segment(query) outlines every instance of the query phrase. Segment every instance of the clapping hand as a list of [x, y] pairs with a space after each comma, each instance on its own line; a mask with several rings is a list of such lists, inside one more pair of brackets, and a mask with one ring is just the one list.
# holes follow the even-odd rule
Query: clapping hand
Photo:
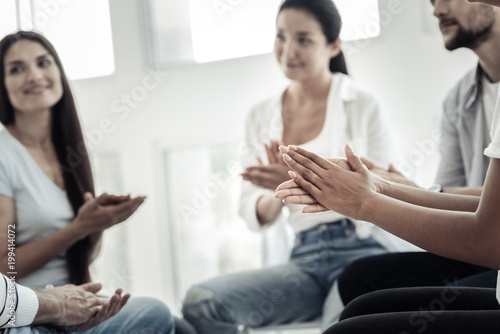
[[289, 179], [288, 171], [291, 169], [283, 162], [282, 155], [279, 149], [280, 143], [276, 140], [271, 140], [270, 144], [265, 146], [266, 151], [269, 163], [268, 165], [264, 165], [260, 158], [258, 158], [258, 165], [247, 167], [245, 171], [242, 174], [243, 179], [257, 186], [274, 191], [279, 184]]

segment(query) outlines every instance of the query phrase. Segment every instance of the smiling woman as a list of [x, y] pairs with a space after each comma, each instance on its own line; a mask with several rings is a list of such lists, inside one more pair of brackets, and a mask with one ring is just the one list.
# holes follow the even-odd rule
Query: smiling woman
[[[92, 172], [71, 90], [57, 53], [48, 40], [34, 32], [19, 31], [0, 40], [0, 120], [5, 127], [0, 133], [0, 231], [0, 245], [8, 245], [12, 233], [7, 233], [13, 226], [15, 230], [15, 252], [13, 257], [5, 246], [0, 251], [0, 272], [9, 273], [15, 280], [27, 286], [43, 288], [48, 284], [59, 286], [71, 283], [80, 284], [90, 281], [89, 266], [99, 252], [102, 235], [105, 230], [128, 219], [144, 201], [144, 197], [117, 196], [105, 194], [95, 198]], [[155, 332], [172, 334], [173, 330], [172, 316], [164, 304], [156, 300], [133, 298], [113, 320], [93, 328], [90, 333], [148, 332], [154, 327]], [[75, 165], [67, 160], [69, 152], [80, 152], [81, 158]], [[137, 308], [146, 312], [138, 317]]]

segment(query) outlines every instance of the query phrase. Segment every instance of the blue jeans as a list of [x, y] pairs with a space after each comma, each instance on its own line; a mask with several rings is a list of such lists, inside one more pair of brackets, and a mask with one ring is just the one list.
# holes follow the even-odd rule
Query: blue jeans
[[[174, 334], [174, 325], [173, 318], [168, 308], [161, 302], [153, 298], [135, 297], [130, 299], [124, 307], [118, 314], [95, 327], [87, 331], [77, 333], [94, 334]], [[8, 330], [7, 334], [48, 334], [65, 333], [52, 328], [41, 326], [28, 327], [14, 328]]]
[[183, 307], [184, 318], [190, 322], [200, 334], [232, 334], [245, 332], [246, 328], [256, 328], [265, 326], [314, 320], [322, 316], [323, 328], [327, 328], [337, 320], [329, 316], [334, 313], [339, 314], [343, 305], [335, 292], [334, 283], [346, 265], [359, 258], [371, 255], [386, 253], [385, 249], [372, 239], [359, 239], [355, 233], [354, 225], [347, 218], [331, 223], [318, 225], [297, 235], [290, 262], [284, 265], [252, 271], [226, 275], [218, 277], [192, 287], [187, 293]]

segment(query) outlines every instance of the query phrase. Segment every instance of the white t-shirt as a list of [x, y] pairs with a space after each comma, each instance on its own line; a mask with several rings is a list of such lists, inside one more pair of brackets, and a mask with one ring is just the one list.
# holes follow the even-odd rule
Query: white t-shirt
[[[334, 74], [327, 102], [326, 115], [324, 125], [319, 135], [311, 141], [300, 145], [302, 147], [324, 157], [344, 157], [344, 142], [349, 142], [359, 156], [369, 157], [382, 166], [386, 166], [395, 160], [397, 152], [396, 146], [397, 140], [390, 118], [374, 96], [359, 86], [348, 76], [341, 74]], [[257, 104], [249, 113], [246, 124], [246, 146], [239, 151], [243, 167], [257, 165], [257, 155], [264, 161], [268, 160], [263, 146], [271, 139], [283, 139], [282, 93]], [[286, 204], [276, 221], [283, 221], [290, 226], [296, 234], [319, 224], [331, 222], [344, 217], [338, 213], [332, 211], [310, 214], [304, 214], [300, 212], [303, 206], [290, 204]], [[272, 191], [252, 185], [244, 180], [239, 205], [239, 214], [247, 223], [250, 229], [257, 231], [261, 229], [256, 213], [256, 203], [260, 197]], [[357, 234], [361, 237], [367, 237], [371, 235], [387, 249], [396, 250], [414, 250], [418, 249], [367, 222], [355, 221]]]
[[[13, 198], [15, 203], [16, 243], [17, 247], [45, 238], [66, 226], [75, 217], [65, 191], [62, 190], [48, 178], [36, 163], [24, 146], [5, 129], [0, 131], [0, 194]], [[44, 288], [46, 284], [63, 285], [69, 283], [69, 275], [66, 264], [66, 257], [64, 252], [38, 270], [27, 276], [16, 281], [24, 286]]]
[[483, 111], [485, 115], [484, 134], [484, 140], [485, 146], [491, 142], [490, 131], [492, 126], [492, 122], [499, 91], [500, 82], [495, 83], [491, 83], [488, 78], [484, 75], [483, 82]]
[[[484, 154], [489, 157], [493, 159], [500, 159], [500, 104], [497, 99], [495, 110], [493, 117], [491, 131], [491, 138], [492, 140], [489, 146], [485, 149]], [[497, 282], [497, 299], [500, 303], [500, 270], [499, 272]]]

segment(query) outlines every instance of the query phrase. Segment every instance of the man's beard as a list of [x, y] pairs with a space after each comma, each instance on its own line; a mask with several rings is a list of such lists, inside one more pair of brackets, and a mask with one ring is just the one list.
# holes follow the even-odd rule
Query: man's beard
[[445, 43], [445, 47], [450, 51], [463, 47], [467, 48], [472, 49], [479, 45], [482, 42], [487, 39], [492, 29], [493, 24], [489, 26], [478, 31], [466, 30], [460, 25], [459, 28], [455, 36], [450, 40]]
[[444, 43], [446, 48], [451, 51], [463, 47], [473, 49], [487, 40], [491, 32], [495, 22], [495, 14], [491, 7], [487, 6], [477, 7], [477, 10], [470, 12], [467, 18], [470, 28], [466, 31], [461, 24], [455, 21], [458, 26], [458, 30], [455, 36], [450, 40]]

